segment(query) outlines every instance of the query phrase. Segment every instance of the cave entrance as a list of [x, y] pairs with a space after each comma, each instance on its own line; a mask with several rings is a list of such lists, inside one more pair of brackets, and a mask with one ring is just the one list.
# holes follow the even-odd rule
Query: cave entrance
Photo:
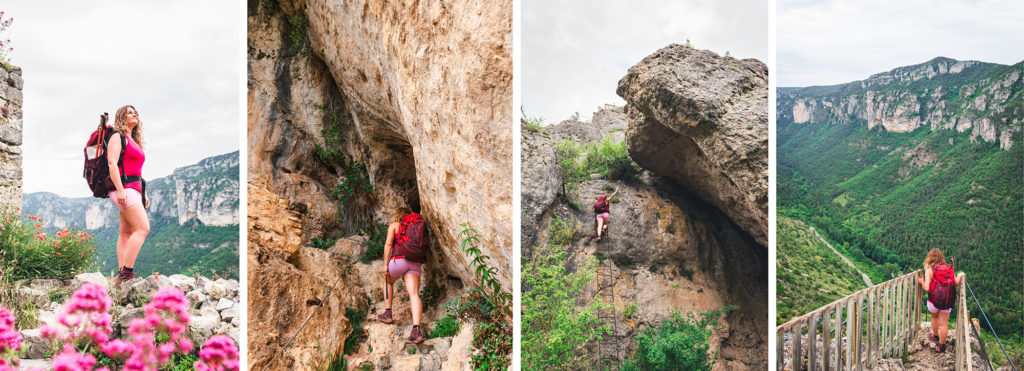
[[374, 177], [378, 191], [378, 205], [393, 208], [381, 210], [388, 216], [394, 212], [394, 208], [400, 206], [407, 206], [414, 212], [421, 213], [420, 199], [416, 174], [416, 163], [413, 148], [408, 140], [393, 133], [383, 138], [377, 138], [377, 144], [371, 154], [376, 165], [374, 169]]

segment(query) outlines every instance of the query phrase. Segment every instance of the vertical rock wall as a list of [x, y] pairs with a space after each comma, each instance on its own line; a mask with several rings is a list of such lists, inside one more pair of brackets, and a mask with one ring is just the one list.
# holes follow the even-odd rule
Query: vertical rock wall
[[22, 71], [20, 67], [12, 67], [10, 71], [0, 66], [0, 197], [10, 197], [15, 205], [21, 205], [22, 197], [22, 152], [21, 148], [22, 140], [22, 90], [23, 86]]

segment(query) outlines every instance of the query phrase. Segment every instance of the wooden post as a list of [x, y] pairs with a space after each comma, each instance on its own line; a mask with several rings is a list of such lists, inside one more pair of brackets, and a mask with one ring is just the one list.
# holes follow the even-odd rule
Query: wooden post
[[831, 341], [832, 319], [831, 312], [832, 310], [832, 306], [827, 306], [822, 314], [822, 323], [823, 327], [822, 338], [823, 336], [822, 347], [823, 355], [822, 362], [823, 370], [828, 371], [832, 369], [830, 362], [830, 353], [832, 345]]
[[857, 366], [857, 371], [862, 371], [864, 367], [862, 356], [864, 347], [863, 342], [864, 321], [863, 318], [863, 302], [865, 295], [863, 291], [857, 294], [857, 299], [856, 310], [857, 314], [856, 337], [855, 335], [856, 340], [855, 344], [856, 350], [854, 353], [856, 357], [855, 361]]
[[777, 331], [777, 367], [777, 371], [784, 371], [784, 349], [785, 341], [784, 337], [785, 331], [785, 327], [780, 327]]
[[875, 317], [876, 313], [875, 308], [875, 292], [874, 288], [870, 288], [867, 293], [868, 317], [868, 338], [866, 342], [868, 354], [868, 364], [873, 367], [875, 363], [875, 351], [876, 337], [877, 333], [875, 323]]
[[793, 366], [793, 371], [801, 371], [802, 367], [801, 348], [801, 339], [802, 321], [798, 321], [791, 329], [792, 339], [791, 338], [793, 356], [791, 362]]
[[855, 338], [855, 331], [857, 314], [854, 300], [847, 301], [847, 311], [846, 344], [847, 342], [846, 351], [846, 365], [845, 370], [852, 370], [853, 360], [855, 355], [854, 350], [856, 341]]
[[842, 324], [844, 303], [841, 300], [836, 306], [835, 330], [836, 328], [834, 343], [835, 341], [835, 355], [834, 370], [838, 371], [842, 369], [842, 358], [843, 353], [842, 349], [842, 330], [843, 326]]
[[813, 313], [809, 320], [808, 345], [809, 349], [808, 354], [809, 359], [808, 366], [809, 371], [817, 371], [817, 354], [816, 350], [817, 338], [817, 315]]

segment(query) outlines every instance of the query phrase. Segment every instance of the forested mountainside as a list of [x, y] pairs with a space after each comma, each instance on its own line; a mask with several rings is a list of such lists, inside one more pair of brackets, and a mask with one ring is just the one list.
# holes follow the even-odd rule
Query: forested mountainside
[[841, 248], [874, 279], [887, 279], [899, 271], [919, 269], [928, 250], [939, 247], [967, 275], [971, 286], [1000, 335], [1019, 337], [1024, 334], [1021, 253], [1024, 230], [1024, 145], [1020, 127], [1024, 124], [1024, 62], [1008, 65], [937, 58], [923, 64], [899, 68], [848, 84], [802, 88], [780, 88], [777, 106], [778, 214], [808, 223]]

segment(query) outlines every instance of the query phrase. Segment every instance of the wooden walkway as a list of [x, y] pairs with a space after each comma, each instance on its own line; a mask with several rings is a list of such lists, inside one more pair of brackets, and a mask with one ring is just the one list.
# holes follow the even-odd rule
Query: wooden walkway
[[[921, 271], [918, 270], [857, 292], [793, 319], [777, 328], [777, 370], [856, 370], [871, 369], [880, 358], [899, 358], [905, 355], [919, 328], [923, 311], [922, 291], [916, 280]], [[969, 317], [966, 307], [966, 288], [957, 290], [956, 353], [956, 370], [971, 370], [971, 351], [968, 337], [968, 320], [958, 320]]]

